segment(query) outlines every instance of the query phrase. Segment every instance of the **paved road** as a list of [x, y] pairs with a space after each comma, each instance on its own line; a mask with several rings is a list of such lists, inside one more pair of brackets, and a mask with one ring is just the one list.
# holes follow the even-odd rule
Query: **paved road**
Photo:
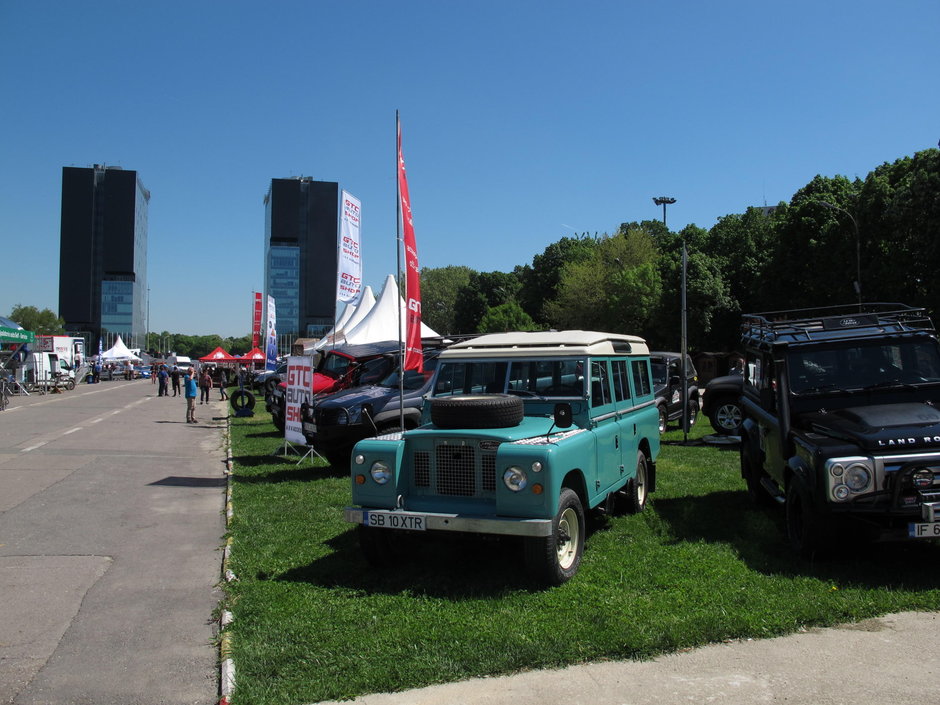
[[62, 394], [16, 398], [0, 417], [0, 703], [20, 705], [214, 703], [218, 700], [216, 630], [211, 614], [218, 603], [222, 537], [224, 530], [224, 406], [215, 399], [208, 407], [196, 405], [198, 424], [186, 424], [183, 398], [158, 398], [150, 381], [119, 381], [81, 386]]

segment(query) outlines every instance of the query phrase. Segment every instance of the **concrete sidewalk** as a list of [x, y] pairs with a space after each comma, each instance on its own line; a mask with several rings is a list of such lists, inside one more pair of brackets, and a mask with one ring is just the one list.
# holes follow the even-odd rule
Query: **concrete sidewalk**
[[690, 703], [720, 703], [724, 705], [752, 705], [757, 702], [784, 705], [891, 705], [905, 703], [940, 703], [940, 616], [936, 613], [901, 613], [829, 629], [814, 629], [796, 635], [756, 641], [739, 641], [717, 644], [644, 662], [609, 662], [493, 678], [478, 679], [392, 694], [367, 695], [344, 703], [362, 705], [686, 705]]

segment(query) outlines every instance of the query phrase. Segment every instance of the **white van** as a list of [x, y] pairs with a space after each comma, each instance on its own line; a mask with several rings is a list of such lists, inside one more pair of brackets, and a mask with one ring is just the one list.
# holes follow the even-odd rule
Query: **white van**
[[58, 354], [51, 352], [31, 352], [20, 369], [21, 379], [17, 380], [26, 385], [28, 390], [32, 386], [44, 387], [55, 386], [57, 381], [70, 389], [74, 388], [75, 382], [75, 371], [67, 360], [59, 358]]

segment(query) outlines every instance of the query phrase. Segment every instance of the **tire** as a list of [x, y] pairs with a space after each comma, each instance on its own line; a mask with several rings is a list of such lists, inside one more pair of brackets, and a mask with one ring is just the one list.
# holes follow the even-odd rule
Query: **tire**
[[583, 554], [585, 534], [585, 514], [580, 500], [575, 492], [568, 488], [563, 488], [559, 496], [559, 507], [552, 524], [552, 534], [547, 537], [534, 537], [525, 539], [525, 558], [528, 570], [541, 583], [552, 586], [561, 585], [576, 574]]
[[743, 418], [740, 402], [736, 397], [727, 396], [720, 399], [716, 404], [710, 417], [711, 424], [713, 428], [718, 434], [725, 435], [738, 435]]
[[68, 391], [70, 391], [74, 390], [76, 385], [74, 379], [69, 378], [66, 382], [65, 386]]
[[255, 406], [256, 402], [255, 396], [249, 391], [240, 389], [240, 390], [233, 392], [230, 397], [230, 403], [233, 409], [237, 411], [244, 409], [253, 410]]
[[761, 479], [763, 472], [757, 464], [752, 459], [749, 452], [745, 450], [745, 445], [742, 443], [740, 456], [741, 474], [746, 484], [748, 497], [755, 506], [762, 507], [766, 507], [771, 506], [774, 502], [771, 496], [761, 483]]
[[[334, 468], [349, 470], [351, 462], [351, 457], [352, 447], [343, 450], [322, 451], [322, 455], [329, 463]], [[386, 530], [372, 530], [381, 533], [386, 533]]]
[[690, 399], [688, 403], [688, 429], [691, 429], [695, 424], [698, 418], [699, 410], [700, 409], [698, 400]]
[[811, 558], [822, 551], [824, 544], [824, 524], [812, 506], [808, 496], [802, 489], [794, 477], [787, 486], [785, 507], [787, 538], [792, 550], [803, 558]]
[[513, 395], [499, 394], [483, 395], [463, 395], [431, 398], [431, 418], [433, 423], [440, 428], [448, 429], [465, 428], [477, 429], [514, 427], [520, 423], [524, 416], [524, 405], [522, 399]]
[[648, 496], [648, 481], [649, 481], [647, 460], [645, 455], [642, 451], [638, 453], [636, 475], [627, 484], [624, 509], [627, 513], [634, 514], [641, 512], [645, 508]]
[[272, 378], [265, 381], [263, 387], [265, 397], [273, 393], [278, 384], [280, 380], [276, 378]]
[[659, 429], [659, 433], [662, 434], [666, 432], [668, 425], [668, 419], [665, 407], [660, 405], [657, 409], [658, 409], [659, 421], [658, 420]]
[[282, 433], [285, 431], [285, 421], [283, 416], [277, 416], [272, 414], [272, 420], [273, 424], [278, 431]]

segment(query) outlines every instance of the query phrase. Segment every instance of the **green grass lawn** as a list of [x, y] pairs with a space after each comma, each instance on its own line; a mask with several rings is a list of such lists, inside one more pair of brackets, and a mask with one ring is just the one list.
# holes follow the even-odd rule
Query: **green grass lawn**
[[[607, 659], [648, 658], [661, 653], [727, 639], [774, 636], [812, 625], [827, 625], [902, 610], [940, 610], [940, 545], [922, 544], [849, 546], [826, 562], [808, 563], [791, 556], [781, 532], [782, 511], [757, 509], [748, 502], [739, 473], [737, 449], [665, 443], [657, 465], [657, 490], [643, 514], [593, 521], [579, 573], [565, 585], [550, 589], [533, 588], [521, 571], [521, 547], [512, 541], [434, 539], [415, 545], [412, 558], [381, 572], [369, 567], [360, 554], [354, 528], [341, 519], [350, 496], [348, 471], [277, 455], [284, 443], [263, 411], [253, 418], [231, 418], [234, 464], [231, 568], [238, 579], [227, 587], [237, 684], [233, 700], [236, 705], [300, 704], [510, 672]], [[711, 431], [704, 417], [690, 435], [693, 440]], [[669, 431], [663, 440], [680, 441], [681, 431]]]

